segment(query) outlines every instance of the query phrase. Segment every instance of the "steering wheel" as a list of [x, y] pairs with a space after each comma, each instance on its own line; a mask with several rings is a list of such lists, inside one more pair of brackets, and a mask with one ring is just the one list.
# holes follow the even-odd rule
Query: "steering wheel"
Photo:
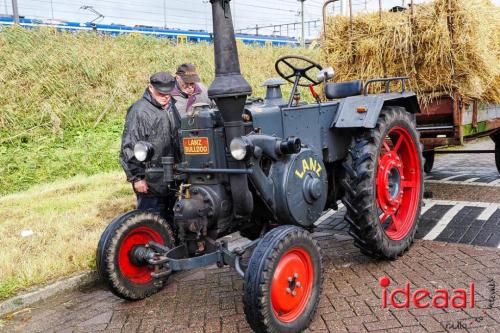
[[[277, 72], [282, 78], [291, 83], [296, 84], [303, 87], [315, 86], [321, 83], [312, 78], [308, 73], [310, 71], [316, 68], [318, 70], [322, 70], [323, 68], [321, 65], [310, 59], [306, 57], [297, 55], [287, 55], [289, 56], [284, 56], [278, 59], [275, 64], [275, 68]], [[287, 70], [283, 72], [280, 66], [281, 64], [285, 64]], [[302, 78], [306, 79], [310, 83], [301, 83], [300, 80]], [[295, 77], [295, 79], [291, 78]]]

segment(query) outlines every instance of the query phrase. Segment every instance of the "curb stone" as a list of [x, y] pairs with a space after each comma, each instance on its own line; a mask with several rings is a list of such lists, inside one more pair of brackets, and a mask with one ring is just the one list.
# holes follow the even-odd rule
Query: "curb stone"
[[41, 300], [46, 299], [62, 292], [73, 290], [89, 284], [95, 283], [98, 279], [98, 275], [96, 271], [89, 271], [54, 283], [24, 294], [13, 297], [0, 303], [0, 316], [10, 313], [31, 305]]

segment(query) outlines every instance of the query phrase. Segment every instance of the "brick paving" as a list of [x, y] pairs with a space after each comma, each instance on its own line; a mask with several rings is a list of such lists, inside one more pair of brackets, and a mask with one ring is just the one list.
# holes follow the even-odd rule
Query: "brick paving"
[[[500, 175], [497, 170], [495, 163], [495, 154], [437, 154], [435, 160], [434, 167], [431, 173], [425, 175], [428, 183], [439, 183], [443, 182], [458, 183], [462, 183], [467, 182], [471, 185], [486, 185], [500, 187]], [[467, 144], [463, 147], [456, 147], [456, 150], [494, 150], [495, 146], [492, 140], [488, 138], [484, 138]]]
[[[315, 234], [324, 252], [325, 274], [324, 290], [317, 313], [308, 332], [500, 332], [500, 249], [418, 240], [399, 260], [390, 262], [371, 259], [359, 253], [348, 235], [334, 228], [335, 222], [321, 224]], [[126, 302], [114, 296], [102, 286], [92, 286], [87, 289], [63, 294], [12, 315], [6, 319], [2, 332], [142, 332], [251, 332], [244, 316], [241, 298], [243, 282], [232, 269], [209, 267], [175, 275], [166, 289], [148, 299], [137, 302]], [[433, 308], [417, 309], [412, 306], [407, 309], [382, 308], [381, 303], [382, 290], [377, 279], [385, 275], [391, 279], [390, 291], [392, 287], [403, 287], [406, 281], [410, 282], [412, 291], [418, 288], [464, 288], [474, 281], [476, 306], [472, 309], [437, 309]], [[491, 279], [496, 282], [495, 301], [491, 304]]]

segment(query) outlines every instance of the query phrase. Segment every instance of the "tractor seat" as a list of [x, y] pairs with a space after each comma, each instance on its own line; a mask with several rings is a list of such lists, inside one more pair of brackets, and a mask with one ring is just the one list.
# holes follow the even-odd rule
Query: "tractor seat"
[[352, 81], [336, 83], [330, 83], [326, 84], [325, 89], [325, 94], [328, 99], [334, 99], [343, 98], [351, 96], [360, 95], [362, 94], [363, 86], [363, 81], [359, 80]]

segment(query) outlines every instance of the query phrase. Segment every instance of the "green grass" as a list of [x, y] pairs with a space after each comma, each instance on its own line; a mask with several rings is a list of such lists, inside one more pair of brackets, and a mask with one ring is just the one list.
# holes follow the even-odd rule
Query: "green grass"
[[[134, 207], [135, 202], [131, 187], [125, 182], [122, 172], [111, 172], [88, 177], [81, 175], [49, 184], [34, 186], [28, 191], [7, 195], [0, 197], [0, 215], [2, 219], [0, 226], [0, 243], [2, 247], [0, 258], [0, 300], [7, 298], [32, 286], [56, 280], [80, 271], [95, 268], [95, 252], [99, 238], [105, 227], [113, 217]], [[22, 230], [33, 230], [33, 236], [21, 237]]]
[[[214, 78], [213, 47], [205, 43], [199, 44], [173, 45], [168, 41], [137, 35], [114, 37], [85, 33], [74, 34], [57, 32], [51, 29], [29, 30], [16, 27], [0, 30], [0, 135], [0, 195], [25, 190], [36, 184], [45, 183], [79, 174], [92, 175], [101, 172], [120, 169], [118, 162], [119, 147], [125, 114], [128, 106], [141, 96], [151, 73], [162, 70], [174, 72], [178, 64], [188, 61], [195, 63], [204, 82], [208, 85]], [[261, 85], [266, 79], [277, 76], [274, 70], [274, 61], [284, 54], [302, 54], [318, 59], [318, 51], [286, 47], [282, 48], [258, 47], [239, 45], [241, 65], [243, 73], [252, 86], [256, 96], [263, 96], [265, 92]], [[291, 85], [286, 85], [286, 92], [290, 91]]]

